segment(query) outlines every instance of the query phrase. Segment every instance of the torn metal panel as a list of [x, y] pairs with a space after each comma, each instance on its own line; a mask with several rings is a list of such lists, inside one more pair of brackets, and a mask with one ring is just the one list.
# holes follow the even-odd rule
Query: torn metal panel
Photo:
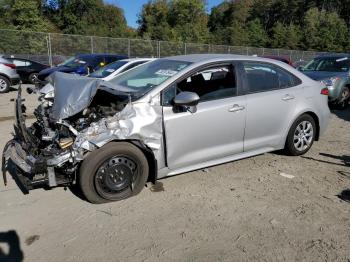
[[[111, 84], [110, 82], [106, 82], [102, 80], [90, 78], [78, 75], [56, 72], [48, 77], [49, 82], [54, 88], [54, 100], [51, 117], [56, 120], [60, 120], [65, 119], [78, 113], [87, 107], [88, 107], [96, 93], [100, 89], [115, 95], [122, 93], [133, 93], [135, 90]], [[50, 90], [50, 86], [47, 85], [46, 89]]]
[[152, 105], [149, 103], [129, 103], [123, 110], [112, 117], [103, 119], [93, 124], [78, 135], [73, 146], [74, 149], [83, 148], [90, 151], [96, 147], [100, 147], [113, 140], [137, 140], [141, 141], [151, 149], [156, 155], [160, 154], [162, 142], [162, 112], [160, 106]]

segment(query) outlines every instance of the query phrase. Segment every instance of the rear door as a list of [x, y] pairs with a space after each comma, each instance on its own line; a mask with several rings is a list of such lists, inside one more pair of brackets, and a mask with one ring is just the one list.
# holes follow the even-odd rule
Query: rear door
[[[245, 120], [245, 97], [241, 96], [235, 67], [230, 64], [224, 64], [210, 67], [193, 73], [183, 80], [171, 86], [163, 92], [162, 97], [166, 147], [167, 164], [170, 169], [175, 169], [202, 163], [208, 161], [217, 159], [243, 152], [243, 143]], [[175, 95], [182, 91], [188, 91], [197, 93], [201, 99], [195, 110], [191, 112], [187, 110], [180, 111], [173, 107], [171, 102]]]
[[296, 102], [302, 95], [302, 91], [301, 80], [286, 70], [273, 64], [262, 62], [248, 61], [242, 63], [242, 73], [247, 102], [246, 119], [246, 126], [244, 142], [244, 151], [250, 151], [256, 149], [261, 149], [272, 150], [281, 146], [284, 142], [285, 135], [289, 127], [289, 124], [294, 117]]

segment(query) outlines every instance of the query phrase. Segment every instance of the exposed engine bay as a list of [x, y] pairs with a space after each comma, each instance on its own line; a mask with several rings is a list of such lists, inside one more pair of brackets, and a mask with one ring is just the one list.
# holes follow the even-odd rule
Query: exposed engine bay
[[[55, 73], [50, 83], [54, 88], [54, 93], [41, 93], [38, 89], [40, 105], [35, 109], [34, 114], [37, 120], [30, 127], [26, 127], [25, 122], [26, 109], [22, 102], [21, 88], [19, 88], [16, 104], [16, 117], [14, 137], [5, 147], [3, 155], [3, 170], [4, 180], [6, 185], [6, 171], [9, 171], [16, 181], [23, 193], [28, 193], [30, 189], [70, 185], [75, 182], [78, 169], [86, 154], [115, 139], [137, 139], [142, 141], [152, 150], [158, 150], [160, 146], [161, 134], [153, 131], [161, 129], [160, 114], [149, 104], [133, 105], [129, 90], [115, 88], [100, 80], [92, 80], [87, 78], [60, 73]], [[138, 121], [136, 132], [132, 129]], [[140, 120], [143, 124], [140, 129]]]

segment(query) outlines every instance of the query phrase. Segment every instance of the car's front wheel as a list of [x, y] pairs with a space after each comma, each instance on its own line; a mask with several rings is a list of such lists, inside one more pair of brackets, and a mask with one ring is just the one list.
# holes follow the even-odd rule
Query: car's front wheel
[[149, 169], [148, 163], [146, 157], [140, 149], [130, 143], [124, 142], [112, 142], [89, 154], [82, 164], [78, 180], [80, 188], [87, 200], [92, 203], [102, 203], [121, 200], [137, 194], [142, 190], [146, 183], [148, 177]]
[[290, 155], [296, 156], [305, 154], [311, 147], [315, 139], [316, 131], [316, 127], [314, 119], [308, 114], [305, 114], [301, 116], [294, 122], [289, 131], [285, 147], [286, 152]]
[[0, 75], [0, 93], [5, 93], [9, 91], [10, 89], [10, 81], [5, 77]]

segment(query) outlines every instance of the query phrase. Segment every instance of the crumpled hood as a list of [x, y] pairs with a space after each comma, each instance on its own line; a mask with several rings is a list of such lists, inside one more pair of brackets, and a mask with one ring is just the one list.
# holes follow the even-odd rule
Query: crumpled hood
[[135, 92], [135, 90], [120, 86], [117, 86], [105, 81], [98, 79], [94, 79], [87, 77], [59, 72], [55, 72], [48, 77], [49, 85], [53, 86], [54, 92], [54, 99], [51, 117], [56, 121], [65, 119], [80, 112], [90, 105], [93, 98], [98, 90], [102, 90], [110, 93], [114, 95], [129, 93]]
[[301, 73], [303, 73], [314, 80], [319, 81], [324, 79], [328, 79], [332, 77], [346, 77], [347, 75], [347, 73], [341, 72], [336, 72], [318, 71], [304, 71]]

